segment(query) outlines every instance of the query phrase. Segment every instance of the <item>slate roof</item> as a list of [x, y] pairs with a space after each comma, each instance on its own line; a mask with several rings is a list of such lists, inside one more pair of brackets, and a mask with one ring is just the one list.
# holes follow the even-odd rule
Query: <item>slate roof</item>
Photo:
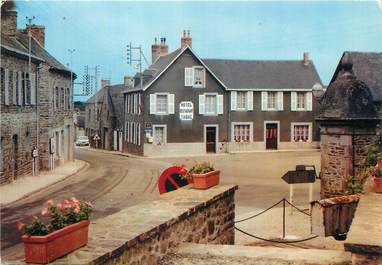
[[374, 101], [382, 101], [382, 53], [372, 52], [357, 52], [347, 51], [349, 52], [344, 52], [338, 65], [334, 75], [330, 83], [334, 82], [342, 68], [342, 64], [341, 63], [342, 59], [346, 53], [350, 56], [350, 59], [353, 65], [352, 70], [355, 76], [360, 80], [367, 84], [368, 88], [369, 86]]
[[202, 59], [203, 61], [210, 69], [228, 88], [237, 89], [246, 89], [250, 88], [261, 89], [267, 88], [282, 89], [298, 88], [310, 89], [316, 83], [322, 83], [312, 61], [309, 61], [309, 65], [304, 65], [301, 60], [285, 61], [280, 60], [276, 61], [264, 60], [235, 60], [213, 59]]
[[97, 103], [102, 103], [104, 99], [104, 95], [107, 90], [107, 86], [99, 90], [91, 97], [85, 102], [85, 104], [92, 103], [96, 103], [96, 99], [97, 101]]
[[[46, 63], [54, 70], [60, 71], [66, 74], [70, 74], [70, 70], [67, 68], [56, 59], [47, 51], [41, 46], [37, 42], [34, 38], [31, 38], [31, 51], [32, 55], [43, 60]], [[4, 34], [1, 34], [1, 44], [18, 51], [22, 53], [28, 53], [29, 39], [28, 35], [22, 30], [18, 30], [14, 37], [8, 36]], [[75, 78], [75, 74], [73, 73]]]
[[113, 115], [116, 119], [116, 128], [122, 129], [123, 128], [124, 120], [124, 116], [123, 110], [124, 112], [124, 98], [122, 92], [125, 88], [126, 87], [122, 84], [118, 85], [109, 86], [108, 88], [108, 92], [111, 102], [113, 109]]
[[[308, 65], [304, 65], [302, 60], [280, 60], [276, 61], [264, 60], [238, 60], [216, 59], [200, 59], [223, 84], [230, 89], [311, 89], [315, 83], [322, 83], [313, 62], [310, 60]], [[178, 55], [185, 50], [180, 48], [164, 56], [160, 56], [150, 67], [143, 72], [144, 77], [143, 79], [144, 89], [153, 80], [163, 72]], [[125, 92], [131, 92], [140, 91], [139, 74], [135, 75], [135, 88], [125, 90]]]

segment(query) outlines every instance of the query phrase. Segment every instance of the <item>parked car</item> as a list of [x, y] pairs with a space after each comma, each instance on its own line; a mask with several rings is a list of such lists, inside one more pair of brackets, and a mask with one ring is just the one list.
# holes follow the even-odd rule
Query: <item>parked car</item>
[[86, 136], [79, 136], [76, 141], [76, 145], [79, 146], [88, 146], [89, 144], [89, 138]]

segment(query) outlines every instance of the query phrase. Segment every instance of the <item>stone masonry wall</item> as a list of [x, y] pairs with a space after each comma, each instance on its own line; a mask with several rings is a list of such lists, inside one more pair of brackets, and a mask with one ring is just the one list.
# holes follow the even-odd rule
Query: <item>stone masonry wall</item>
[[[1, 67], [9, 70], [10, 74], [8, 86], [9, 98], [9, 105], [1, 104], [0, 117], [0, 134], [1, 138], [0, 149], [0, 185], [11, 182], [21, 175], [32, 174], [32, 158], [31, 153], [32, 149], [36, 144], [36, 105], [24, 104], [24, 98], [22, 97], [22, 104], [18, 106], [18, 98], [14, 102], [13, 80], [13, 71], [28, 72], [28, 61], [2, 54], [1, 57]], [[36, 65], [32, 62], [31, 67], [32, 72], [36, 72]], [[4, 96], [4, 87], [1, 90], [1, 100]], [[17, 142], [13, 140], [17, 138]], [[15, 147], [14, 142], [17, 143]]]
[[234, 223], [235, 213], [234, 194], [237, 186], [226, 186], [220, 185], [206, 190], [197, 190], [187, 187], [162, 195], [155, 201], [147, 201], [91, 223], [89, 233], [89, 243], [84, 247], [52, 263], [53, 264], [136, 264], [153, 265], [158, 263], [161, 258], [165, 256], [170, 247], [176, 246], [182, 242], [221, 244], [234, 244]]

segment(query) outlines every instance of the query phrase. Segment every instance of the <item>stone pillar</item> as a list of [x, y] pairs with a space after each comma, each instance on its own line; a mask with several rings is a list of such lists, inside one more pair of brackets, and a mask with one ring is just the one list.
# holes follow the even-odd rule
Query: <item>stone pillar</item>
[[380, 119], [378, 115], [369, 89], [365, 83], [355, 77], [352, 70], [352, 63], [348, 54], [345, 54], [341, 62], [340, 71], [336, 80], [330, 84], [322, 99], [320, 100], [321, 106], [319, 114], [316, 118], [320, 125], [321, 137], [321, 197], [324, 198], [334, 196], [346, 194], [347, 182], [348, 177], [357, 174], [357, 166], [363, 159], [368, 146], [376, 140], [376, 128]]
[[375, 131], [376, 127], [374, 122], [370, 122], [362, 121], [360, 122], [320, 121], [321, 144], [321, 197], [324, 198], [330, 197], [338, 195], [342, 195], [346, 193], [347, 177], [357, 174], [357, 165], [363, 160], [365, 152], [368, 146], [376, 140], [376, 135]]

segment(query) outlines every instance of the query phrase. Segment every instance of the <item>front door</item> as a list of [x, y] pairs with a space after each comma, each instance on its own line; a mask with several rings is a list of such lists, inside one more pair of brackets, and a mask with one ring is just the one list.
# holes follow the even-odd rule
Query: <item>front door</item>
[[216, 127], [206, 127], [206, 152], [209, 153], [216, 153]]
[[279, 147], [277, 146], [278, 142], [277, 136], [278, 134], [278, 127], [276, 123], [268, 123], [270, 124], [266, 124], [266, 131], [265, 135], [266, 139], [266, 149], [276, 149]]

